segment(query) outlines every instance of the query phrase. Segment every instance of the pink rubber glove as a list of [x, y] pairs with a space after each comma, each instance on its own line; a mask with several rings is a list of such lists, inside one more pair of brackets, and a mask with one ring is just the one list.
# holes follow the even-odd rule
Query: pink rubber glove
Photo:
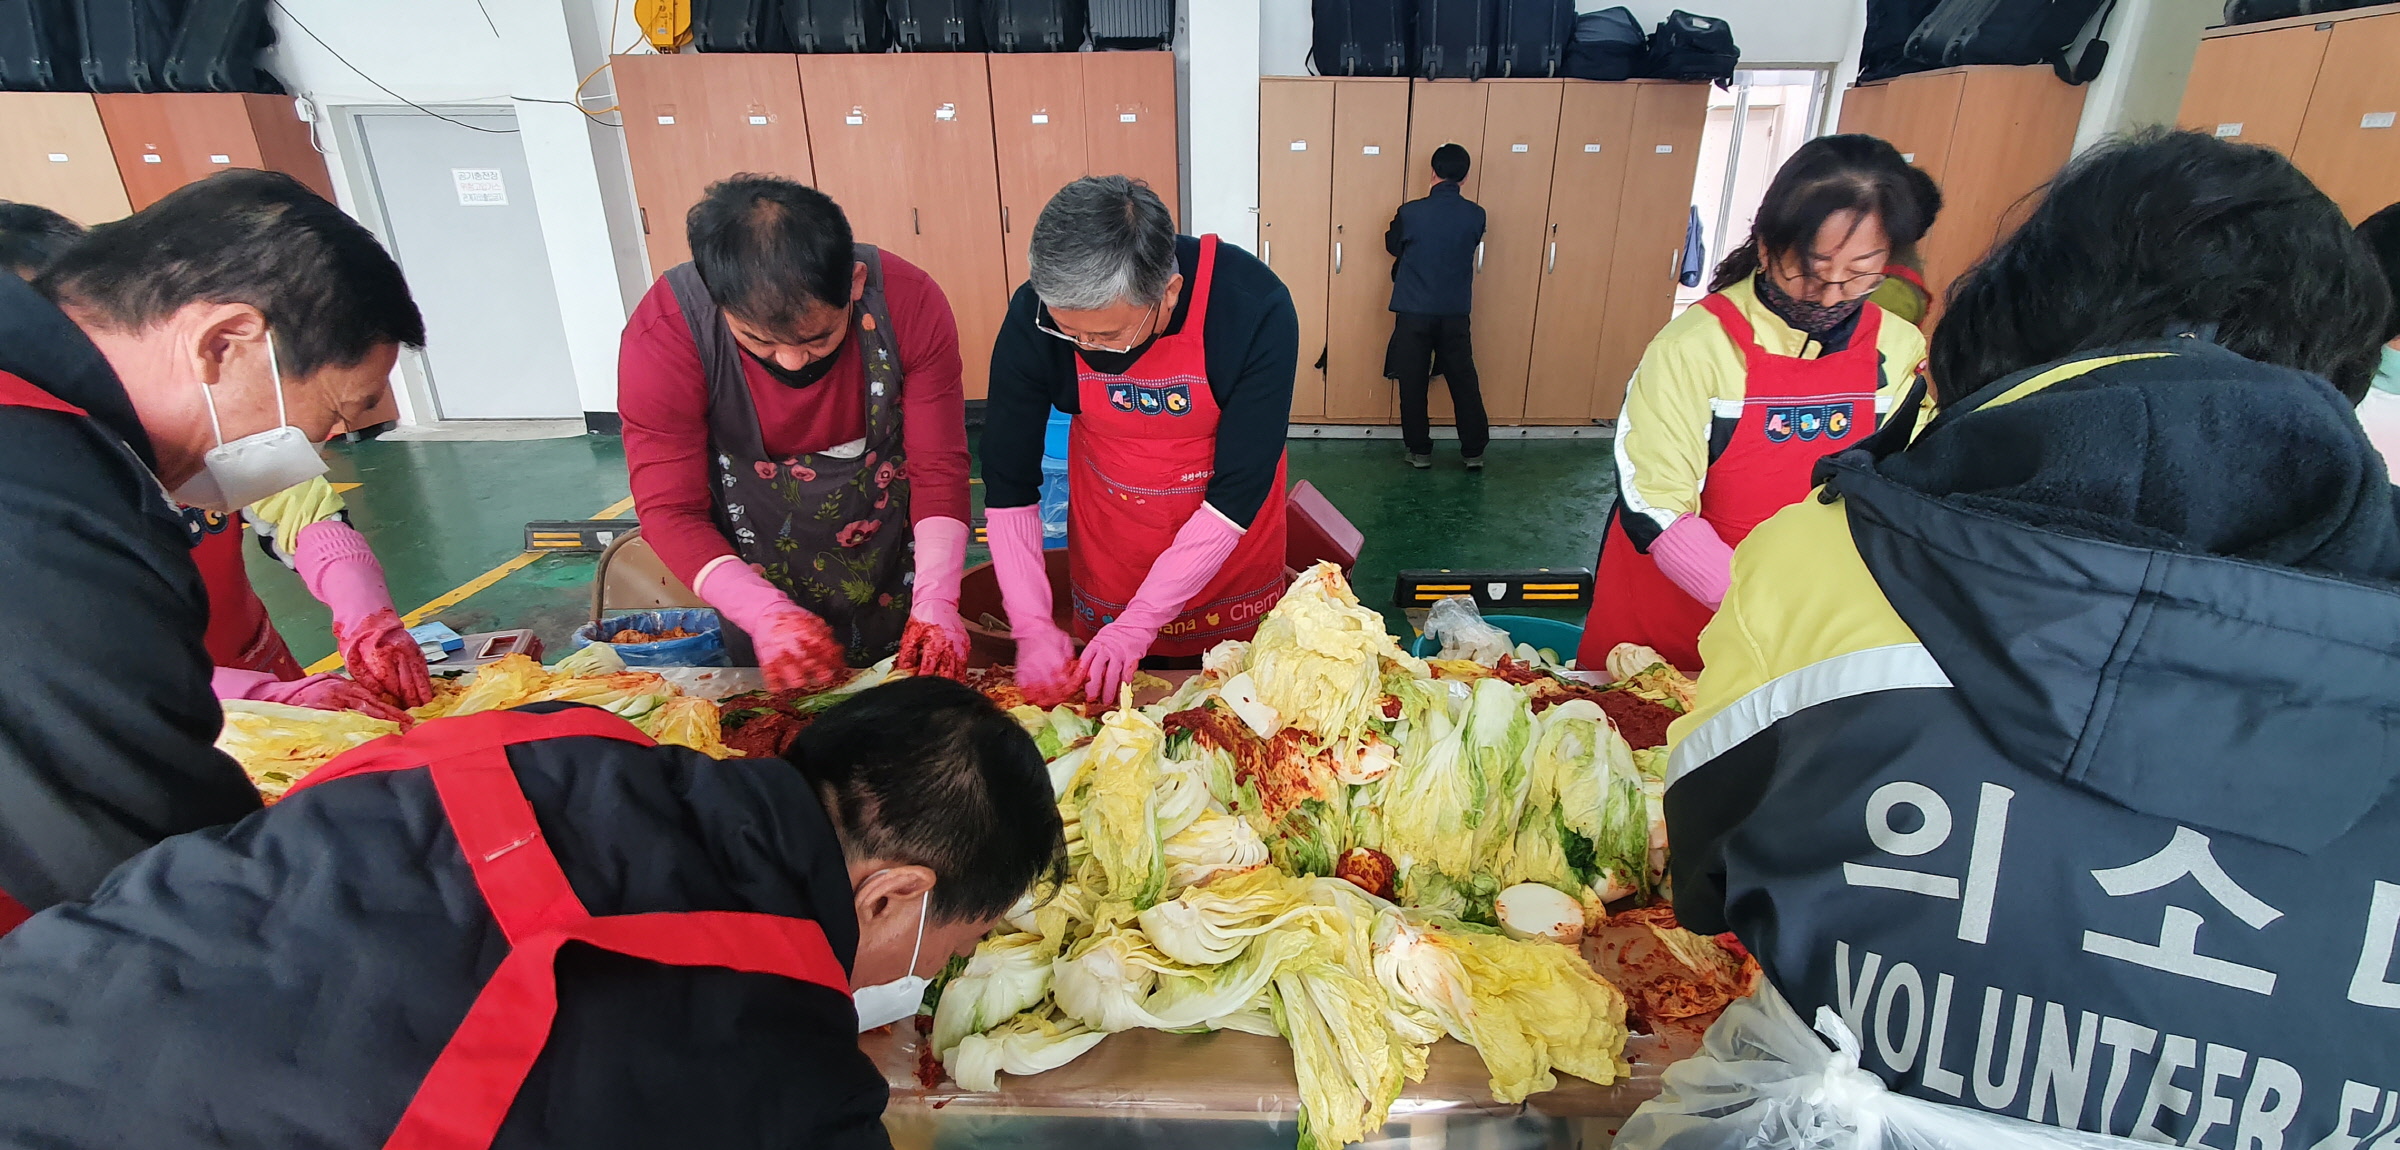
[[1071, 695], [1076, 686], [1073, 641], [1055, 622], [1038, 505], [987, 509], [987, 539], [1016, 647], [1015, 681], [1037, 705], [1053, 705]]
[[967, 524], [951, 517], [929, 517], [914, 525], [915, 569], [909, 627], [904, 635], [896, 666], [924, 674], [955, 678], [964, 672], [970, 640], [957, 606], [969, 532]]
[[405, 712], [352, 681], [334, 674], [320, 674], [292, 681], [281, 681], [272, 674], [218, 666], [212, 674], [212, 687], [219, 700], [238, 699], [269, 702], [330, 711], [354, 711], [409, 727], [414, 720]]
[[311, 594], [332, 609], [334, 635], [353, 681], [401, 707], [422, 706], [432, 698], [432, 686], [422, 650], [400, 621], [381, 566], [363, 536], [340, 520], [322, 520], [299, 531], [292, 561]]
[[825, 689], [840, 682], [846, 670], [846, 652], [822, 619], [793, 602], [762, 575], [737, 558], [714, 566], [705, 572], [696, 591], [726, 619], [751, 637], [769, 689]]
[[1713, 526], [1697, 515], [1687, 514], [1679, 517], [1651, 543], [1649, 554], [1661, 572], [1677, 586], [1712, 610], [1720, 607], [1730, 585], [1733, 548], [1724, 542]]
[[1245, 533], [1211, 506], [1203, 504], [1179, 531], [1173, 543], [1155, 559], [1132, 600], [1114, 621], [1101, 628], [1085, 646], [1083, 657], [1086, 698], [1094, 702], [1116, 698], [1121, 687], [1130, 680], [1162, 629], [1180, 615], [1188, 602], [1212, 581]]

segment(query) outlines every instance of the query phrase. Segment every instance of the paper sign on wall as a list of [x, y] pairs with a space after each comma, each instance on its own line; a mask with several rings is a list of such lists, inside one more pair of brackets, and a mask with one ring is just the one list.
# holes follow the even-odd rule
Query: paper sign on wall
[[143, 162], [154, 164], [163, 163], [163, 157], [155, 153], [146, 153], [143, 157]]
[[1307, 150], [1308, 146], [1307, 141], [1303, 140], [1293, 140], [1290, 145], [1290, 150], [1296, 152], [1303, 152]]
[[2217, 123], [2214, 130], [2214, 137], [2221, 139], [2236, 138], [2242, 134], [2244, 127], [2244, 122]]
[[1529, 144], [1518, 143], [1511, 146], [1512, 153], [1525, 153], [1529, 151]]
[[224, 165], [230, 165], [231, 161], [230, 155], [224, 154], [213, 154], [209, 157], [211, 164]]
[[1138, 122], [1138, 115], [1134, 113], [1120, 113], [1120, 122], [1125, 123], [1133, 123]]
[[2396, 120], [2396, 115], [2393, 111], [2369, 112], [2361, 118], [2361, 129], [2388, 129], [2394, 127]]
[[1031, 115], [1031, 123], [1038, 125], [1048, 124], [1051, 118], [1045, 113], [1035, 113]]
[[1673, 146], [1669, 144], [1660, 144], [1655, 146], [1655, 152], [1658, 154], [1669, 154], [1673, 152]]
[[769, 124], [769, 117], [761, 114], [753, 114], [748, 116], [748, 124], [755, 126], [763, 126]]
[[58, 163], [64, 163], [69, 161], [69, 156], [64, 153], [47, 153], [49, 162]]
[[1365, 145], [1363, 148], [1363, 154], [1368, 155], [1380, 155], [1380, 148], [1376, 145]]
[[1588, 143], [1583, 146], [1583, 151], [1587, 153], [1597, 153], [1601, 152], [1602, 148], [1601, 144], [1597, 143]]
[[945, 103], [938, 106], [935, 111], [935, 120], [943, 122], [954, 121], [957, 117], [957, 106], [952, 103]]
[[463, 206], [506, 206], [507, 200], [502, 172], [496, 169], [474, 169], [452, 168], [452, 174], [459, 202]]

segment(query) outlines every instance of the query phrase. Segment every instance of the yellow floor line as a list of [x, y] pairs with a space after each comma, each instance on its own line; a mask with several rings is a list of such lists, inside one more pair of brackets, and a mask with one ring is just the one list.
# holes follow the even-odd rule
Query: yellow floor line
[[[433, 599], [402, 616], [403, 624], [412, 627], [419, 625], [429, 617], [448, 609], [487, 589], [539, 559], [543, 553], [523, 552], [469, 581]], [[306, 670], [311, 674], [325, 673], [341, 668], [343, 661], [338, 651], [310, 665]], [[629, 496], [591, 516], [595, 520], [616, 518], [633, 507], [633, 499]]]
[[338, 494], [357, 489], [363, 485], [357, 482], [335, 482], [330, 484], [333, 491]]

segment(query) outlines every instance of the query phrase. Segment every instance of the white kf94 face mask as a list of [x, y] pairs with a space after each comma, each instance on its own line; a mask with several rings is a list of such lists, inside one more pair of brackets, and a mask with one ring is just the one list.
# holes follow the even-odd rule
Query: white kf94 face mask
[[271, 377], [277, 401], [278, 426], [228, 442], [224, 440], [213, 397], [213, 388], [201, 384], [218, 444], [204, 456], [203, 470], [169, 494], [181, 504], [227, 514], [325, 473], [329, 467], [301, 429], [289, 424], [272, 334], [266, 338]]
[[918, 1011], [931, 980], [914, 974], [920, 953], [930, 898], [929, 893], [920, 902], [920, 921], [907, 975], [899, 979], [855, 989], [852, 994], [858, 1018], [858, 1030], [863, 1032], [905, 1019]]

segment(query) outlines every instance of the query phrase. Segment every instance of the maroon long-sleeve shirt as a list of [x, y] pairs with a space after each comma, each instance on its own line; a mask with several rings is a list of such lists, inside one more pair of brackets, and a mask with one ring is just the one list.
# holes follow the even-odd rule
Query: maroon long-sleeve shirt
[[[712, 481], [706, 417], [708, 389], [690, 332], [672, 291], [661, 279], [632, 313], [621, 338], [618, 399], [630, 484], [644, 535], [672, 572], [689, 584], [713, 560], [736, 552], [712, 519]], [[909, 473], [911, 523], [933, 516], [969, 520], [969, 457], [964, 424], [963, 374], [955, 320], [941, 288], [922, 270], [887, 251], [881, 255], [887, 305], [901, 356], [903, 433]], [[829, 374], [806, 388], [787, 387], [744, 356], [742, 366], [769, 454], [780, 457], [819, 451], [865, 435], [865, 382], [854, 332]]]

